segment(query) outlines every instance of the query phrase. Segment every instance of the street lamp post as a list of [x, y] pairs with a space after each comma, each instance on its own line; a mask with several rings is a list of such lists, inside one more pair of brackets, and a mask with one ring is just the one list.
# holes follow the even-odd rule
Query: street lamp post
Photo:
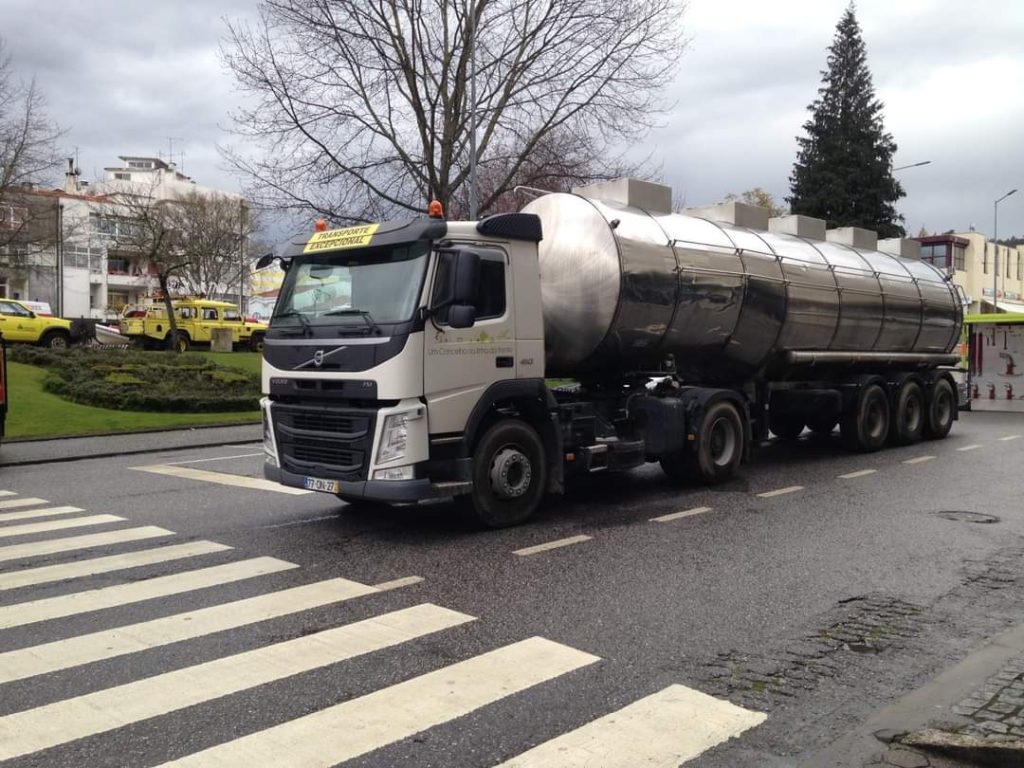
[[469, 75], [470, 143], [469, 215], [470, 220], [476, 220], [478, 213], [478, 199], [476, 157], [477, 150], [476, 143], [477, 122], [475, 77], [476, 73], [476, 28], [474, 16], [475, 10], [475, 3], [470, 0], [466, 5], [467, 21], [467, 42], [470, 47]]
[[993, 243], [994, 248], [993, 263], [994, 268], [993, 289], [993, 311], [998, 313], [998, 286], [999, 270], [998, 247], [998, 204], [1018, 191], [1015, 187], [994, 202], [994, 220]]

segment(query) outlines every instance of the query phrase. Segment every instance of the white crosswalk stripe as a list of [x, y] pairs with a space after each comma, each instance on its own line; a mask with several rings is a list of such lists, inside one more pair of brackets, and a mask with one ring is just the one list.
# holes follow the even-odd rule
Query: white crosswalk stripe
[[196, 541], [177, 545], [172, 545], [128, 553], [16, 571], [8, 573], [0, 573], [0, 591], [106, 573], [229, 550], [229, 546], [208, 541]]
[[261, 557], [124, 584], [0, 607], [0, 629], [26, 625], [68, 616], [100, 610], [182, 593], [299, 567], [295, 564], [268, 557]]
[[0, 684], [126, 655], [253, 624], [376, 593], [383, 589], [340, 578], [335, 578], [152, 620], [0, 653]]
[[79, 507], [69, 506], [56, 506], [38, 509], [0, 514], [0, 524], [6, 523], [11, 521], [63, 515], [85, 511]]
[[511, 695], [599, 661], [598, 657], [543, 638], [533, 637], [498, 649], [244, 737], [165, 764], [169, 766], [270, 766], [330, 766], [356, 757], [447, 722]]
[[290, 495], [306, 495], [312, 493], [312, 491], [284, 486], [272, 481], [264, 479], [199, 469], [178, 465], [150, 465], [133, 467], [130, 469], [157, 474], [255, 490], [266, 491]]
[[21, 497], [23, 498], [9, 499], [0, 502], [0, 510], [15, 508], [19, 507], [39, 505], [48, 503], [46, 500], [32, 497]]
[[718, 744], [735, 737], [766, 720], [765, 713], [748, 710], [681, 685], [673, 685], [579, 728], [542, 744], [502, 764], [496, 768], [630, 768], [640, 765], [655, 768], [674, 768]]
[[7, 490], [0, 490], [0, 497], [6, 497], [13, 496], [17, 495], [17, 493], [13, 491]]
[[45, 522], [7, 526], [0, 526], [0, 538], [5, 538], [72, 528], [99, 525], [115, 522], [122, 522], [124, 518], [108, 514], [103, 514], [83, 517]]
[[66, 700], [0, 718], [0, 761], [124, 726], [389, 647], [472, 621], [474, 617], [429, 604], [423, 604], [358, 622]]
[[0, 562], [22, 560], [29, 558], [62, 553], [154, 538], [172, 536], [175, 532], [155, 526], [144, 526], [101, 533], [75, 536], [0, 547]]

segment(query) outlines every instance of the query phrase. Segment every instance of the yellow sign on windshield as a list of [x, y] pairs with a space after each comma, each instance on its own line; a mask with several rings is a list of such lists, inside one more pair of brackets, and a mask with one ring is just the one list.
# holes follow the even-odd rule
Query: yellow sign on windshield
[[372, 224], [313, 233], [302, 252], [306, 253], [342, 249], [368, 245], [379, 227], [379, 224]]

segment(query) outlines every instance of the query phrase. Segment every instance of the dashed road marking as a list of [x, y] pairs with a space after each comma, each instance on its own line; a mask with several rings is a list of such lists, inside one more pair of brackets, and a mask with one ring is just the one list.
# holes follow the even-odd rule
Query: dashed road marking
[[0, 591], [13, 589], [57, 581], [61, 581], [170, 561], [230, 550], [229, 546], [208, 541], [196, 541], [128, 553], [21, 570], [0, 574]]
[[963, 452], [973, 450], [982, 447], [982, 444], [973, 444], [962, 447], [955, 449], [959, 452]]
[[387, 648], [472, 621], [474, 617], [431, 604], [422, 604], [361, 621], [233, 655], [17, 713], [0, 718], [0, 760], [9, 759], [122, 727]]
[[378, 588], [340, 578], [336, 578], [209, 607], [6, 652], [0, 654], [0, 684], [122, 656], [298, 613], [379, 592]]
[[848, 473], [837, 476], [842, 479], [853, 479], [870, 475], [876, 473], [877, 469], [865, 469], [856, 471]]
[[705, 513], [712, 510], [710, 507], [697, 507], [690, 509], [656, 517], [649, 520], [652, 522], [669, 522], [680, 519]]
[[673, 685], [536, 747], [502, 764], [496, 768], [586, 768], [599, 765], [603, 768], [632, 768], [639, 765], [673, 768], [698, 756], [715, 745], [736, 737], [765, 721], [767, 717], [764, 713], [748, 710], [681, 685]]
[[770, 498], [787, 494], [802, 490], [803, 490], [804, 486], [795, 485], [756, 494], [759, 498]]
[[379, 592], [388, 591], [424, 582], [423, 577], [417, 576], [410, 576], [376, 584], [372, 588]]
[[926, 462], [932, 460], [937, 457], [933, 455], [926, 455], [904, 460], [902, 463], [909, 465], [912, 465]]
[[293, 720], [190, 755], [164, 765], [181, 767], [208, 766], [249, 768], [254, 765], [293, 766], [336, 765], [460, 717], [506, 697], [599, 661], [598, 657], [540, 637], [534, 637], [495, 650]]
[[197, 590], [295, 568], [296, 564], [269, 557], [260, 557], [221, 565], [76, 593], [68, 594], [0, 607], [0, 629], [26, 625], [63, 617], [116, 607]]
[[0, 527], [0, 538], [5, 538], [72, 528], [104, 524], [124, 521], [123, 517], [105, 514], [45, 522]]
[[1022, 436], [1019, 434], [1014, 434], [998, 438], [1001, 441], [1010, 441], [1015, 440], [1020, 438]]
[[9, 521], [62, 515], [85, 511], [83, 509], [72, 506], [56, 506], [24, 511], [0, 513], [0, 523], [4, 523]]
[[23, 498], [7, 499], [9, 500], [0, 501], [0, 510], [28, 506], [32, 506], [49, 503], [48, 501], [40, 498], [30, 497], [21, 497]]
[[255, 490], [275, 492], [290, 495], [306, 495], [314, 492], [308, 490], [289, 487], [264, 479], [198, 469], [183, 466], [164, 464], [132, 467], [131, 469], [156, 474]]
[[173, 531], [155, 526], [145, 526], [101, 533], [76, 536], [0, 547], [0, 562], [23, 559], [36, 556], [42, 556], [115, 544], [175, 535]]
[[513, 551], [513, 554], [520, 556], [528, 556], [551, 550], [569, 546], [591, 540], [591, 537], [586, 535], [578, 535], [528, 547]]
[[13, 491], [7, 490], [0, 490], [0, 497], [6, 497], [13, 496], [17, 495], [17, 493]]

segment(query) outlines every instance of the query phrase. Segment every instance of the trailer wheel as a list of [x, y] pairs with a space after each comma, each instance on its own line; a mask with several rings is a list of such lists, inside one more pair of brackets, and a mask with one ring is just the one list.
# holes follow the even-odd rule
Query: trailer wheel
[[943, 377], [936, 380], [929, 389], [924, 424], [924, 436], [929, 439], [942, 439], [946, 437], [950, 430], [956, 414], [957, 406], [957, 398], [953, 387], [947, 378]]
[[908, 445], [921, 441], [926, 421], [926, 414], [924, 393], [922, 388], [918, 382], [912, 379], [907, 379], [900, 387], [898, 392], [892, 426], [890, 431], [893, 444], [899, 445]]
[[532, 515], [542, 500], [546, 488], [547, 470], [541, 438], [531, 426], [521, 420], [507, 419], [493, 424], [483, 435], [476, 447], [472, 472], [473, 488], [469, 495], [456, 500], [463, 517], [473, 525], [491, 528], [500, 528], [520, 524]]
[[770, 431], [780, 438], [786, 440], [795, 440], [803, 431], [805, 426], [805, 422], [797, 416], [784, 413], [773, 413], [769, 412], [769, 427]]
[[873, 452], [883, 447], [888, 436], [890, 421], [890, 412], [889, 403], [884, 389], [879, 384], [869, 384], [860, 391], [856, 400], [844, 413], [841, 422], [841, 431], [844, 444], [850, 449], [865, 452]]
[[661, 458], [660, 462], [663, 469], [674, 482], [698, 482], [706, 484], [717, 484], [729, 480], [739, 467], [744, 451], [744, 432], [742, 418], [736, 406], [731, 401], [719, 400], [706, 410], [701, 420], [698, 439], [691, 449], [685, 449]]

